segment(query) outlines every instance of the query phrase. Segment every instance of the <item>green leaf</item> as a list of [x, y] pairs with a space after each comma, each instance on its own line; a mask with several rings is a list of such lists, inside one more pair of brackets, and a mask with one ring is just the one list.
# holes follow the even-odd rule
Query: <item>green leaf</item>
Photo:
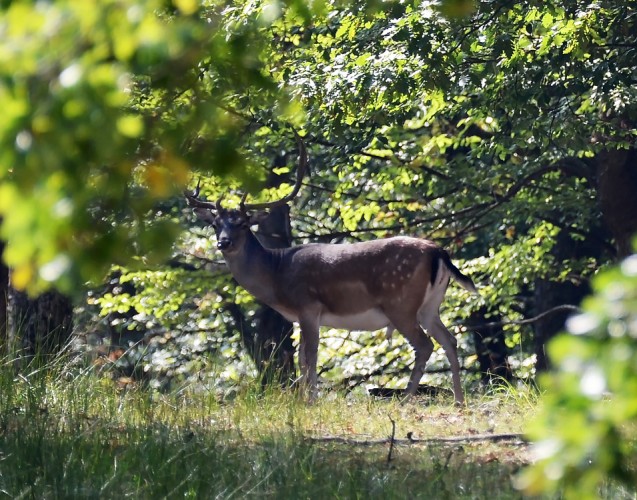
[[137, 115], [126, 115], [119, 118], [118, 119], [116, 124], [118, 132], [127, 137], [132, 138], [136, 138], [142, 135], [144, 128], [143, 121], [141, 117]]

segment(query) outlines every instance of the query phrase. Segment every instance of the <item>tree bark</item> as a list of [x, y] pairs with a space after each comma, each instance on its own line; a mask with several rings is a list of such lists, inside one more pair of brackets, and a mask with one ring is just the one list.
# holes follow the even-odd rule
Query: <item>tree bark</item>
[[[579, 304], [583, 298], [590, 290], [589, 285], [577, 286], [569, 282], [558, 282], [547, 280], [537, 280], [535, 284], [535, 312], [539, 314], [556, 306], [564, 304]], [[536, 369], [538, 373], [545, 371], [551, 366], [546, 353], [546, 344], [555, 336], [564, 330], [566, 320], [573, 313], [567, 312], [561, 312], [549, 315], [537, 321], [534, 330], [534, 352], [536, 356]]]
[[61, 351], [64, 346], [69, 342], [72, 330], [73, 306], [70, 298], [54, 290], [46, 292], [34, 299], [28, 297], [26, 293], [9, 286], [7, 313], [8, 320], [7, 325], [9, 348], [27, 361], [31, 361], [35, 358], [46, 362]]
[[[583, 298], [590, 293], [590, 286], [588, 281], [577, 283], [569, 281], [556, 281], [540, 279], [535, 281], [534, 296], [535, 314], [540, 314], [559, 305], [568, 304], [578, 305]], [[535, 323], [534, 332], [534, 352], [536, 356], [536, 372], [542, 372], [549, 368], [550, 362], [546, 355], [545, 347], [548, 341], [563, 330], [567, 317], [573, 313], [566, 311], [543, 317]], [[604, 250], [601, 246], [600, 242], [604, 241], [603, 237], [589, 238], [585, 240], [574, 240], [567, 231], [563, 230], [558, 234], [556, 244], [551, 252], [558, 263], [569, 259], [578, 259], [586, 257], [593, 257], [600, 258]], [[593, 236], [597, 229], [591, 227], [590, 232]]]
[[487, 312], [486, 308], [482, 308], [471, 316], [468, 326], [471, 329], [482, 381], [484, 384], [495, 383], [506, 381], [511, 381], [513, 377], [512, 369], [508, 361], [509, 350], [505, 342], [505, 334], [501, 326], [488, 325], [487, 323], [497, 323], [501, 319], [499, 316], [487, 319], [485, 316]]
[[[594, 227], [589, 229], [590, 237], [583, 241], [575, 240], [564, 230], [558, 237], [558, 242], [553, 252], [558, 263], [568, 259], [576, 259], [588, 256], [600, 258], [605, 251], [602, 243], [612, 237], [616, 251], [616, 256], [620, 259], [632, 253], [632, 239], [637, 233], [637, 151], [634, 147], [630, 149], [607, 149], [596, 156], [596, 185], [599, 208], [602, 216], [604, 227]], [[591, 291], [588, 282], [579, 284], [544, 280], [537, 280], [535, 288], [535, 310], [537, 314], [562, 304], [577, 304]], [[534, 349], [537, 358], [536, 369], [540, 372], [548, 368], [550, 363], [545, 354], [545, 345], [551, 338], [564, 329], [564, 325], [569, 313], [562, 313], [548, 316], [535, 324]]]
[[0, 240], [0, 356], [6, 354], [7, 354], [8, 340], [7, 319], [7, 302], [9, 291], [9, 270], [2, 258], [5, 245], [4, 241]]
[[632, 239], [637, 233], [637, 149], [633, 148], [628, 150], [606, 150], [598, 155], [598, 194], [599, 202], [604, 221], [613, 237], [619, 259], [632, 254]]

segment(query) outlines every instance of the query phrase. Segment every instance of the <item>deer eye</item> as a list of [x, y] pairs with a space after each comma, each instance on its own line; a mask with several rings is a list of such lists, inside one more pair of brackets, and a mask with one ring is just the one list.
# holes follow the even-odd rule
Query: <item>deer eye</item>
[[240, 217], [233, 217], [228, 220], [228, 223], [234, 227], [240, 227], [245, 225], [245, 219], [244, 219]]

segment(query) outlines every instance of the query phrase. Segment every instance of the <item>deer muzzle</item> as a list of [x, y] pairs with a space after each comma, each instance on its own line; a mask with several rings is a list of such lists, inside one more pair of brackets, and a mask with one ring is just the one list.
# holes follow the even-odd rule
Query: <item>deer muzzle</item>
[[231, 240], [228, 238], [219, 238], [217, 242], [217, 249], [221, 250], [222, 251], [228, 249], [231, 245]]

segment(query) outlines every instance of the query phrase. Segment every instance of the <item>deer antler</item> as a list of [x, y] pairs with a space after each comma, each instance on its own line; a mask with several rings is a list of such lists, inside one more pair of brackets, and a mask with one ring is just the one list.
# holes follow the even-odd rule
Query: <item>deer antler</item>
[[241, 198], [239, 206], [240, 211], [244, 213], [246, 212], [245, 200], [247, 199], [248, 193], [246, 192], [245, 191]]
[[223, 195], [215, 202], [200, 200], [199, 197], [201, 186], [201, 180], [199, 177], [195, 190], [191, 193], [187, 191], [184, 191], [184, 195], [186, 198], [189, 206], [197, 208], [205, 208], [218, 211], [216, 212], [222, 211], [221, 203]]
[[296, 174], [296, 180], [292, 191], [287, 195], [281, 199], [269, 202], [246, 204], [245, 200], [248, 194], [244, 194], [241, 200], [240, 209], [243, 211], [261, 209], [269, 209], [283, 205], [293, 200], [301, 189], [303, 179], [307, 170], [308, 160], [307, 150], [304, 142], [300, 135], [294, 130], [295, 137], [299, 148], [299, 161]]
[[[294, 131], [295, 136], [299, 149], [299, 161], [296, 174], [296, 180], [293, 189], [289, 194], [282, 198], [271, 202], [267, 202], [250, 204], [245, 203], [248, 194], [244, 193], [240, 202], [240, 210], [242, 211], [272, 208], [286, 204], [295, 198], [301, 188], [303, 179], [307, 170], [308, 160], [307, 150], [304, 141], [298, 133]], [[199, 177], [195, 190], [191, 193], [188, 191], [183, 191], [189, 206], [197, 208], [205, 208], [221, 212], [223, 209], [221, 205], [223, 195], [215, 202], [205, 201], [199, 199], [201, 179]]]

